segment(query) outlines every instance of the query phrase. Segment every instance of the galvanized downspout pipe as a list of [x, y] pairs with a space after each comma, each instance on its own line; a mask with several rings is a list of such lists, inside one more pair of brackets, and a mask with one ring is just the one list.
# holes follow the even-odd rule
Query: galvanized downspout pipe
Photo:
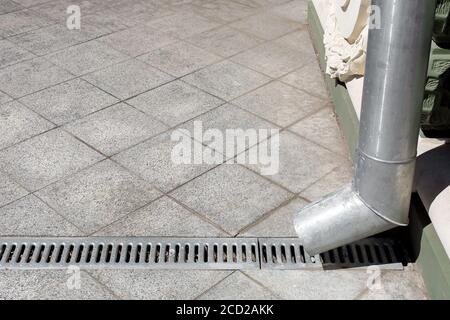
[[427, 70], [436, 2], [435, 0], [373, 0], [372, 5], [379, 7], [381, 18], [381, 29], [371, 28], [369, 35], [363, 98], [355, 175], [352, 183], [336, 193], [306, 207], [296, 215], [294, 223], [296, 231], [308, 253], [317, 254], [399, 226], [407, 226], [414, 174], [422, 104]]

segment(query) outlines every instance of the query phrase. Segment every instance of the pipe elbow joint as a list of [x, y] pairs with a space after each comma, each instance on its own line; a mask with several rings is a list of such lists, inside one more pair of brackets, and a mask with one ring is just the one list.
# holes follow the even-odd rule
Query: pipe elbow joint
[[330, 195], [327, 197], [307, 206], [297, 213], [294, 219], [294, 226], [300, 240], [306, 251], [311, 255], [318, 254], [355, 241], [360, 239], [365, 238], [396, 227], [397, 225], [385, 219], [378, 215], [364, 203], [356, 192], [351, 183], [339, 191]]

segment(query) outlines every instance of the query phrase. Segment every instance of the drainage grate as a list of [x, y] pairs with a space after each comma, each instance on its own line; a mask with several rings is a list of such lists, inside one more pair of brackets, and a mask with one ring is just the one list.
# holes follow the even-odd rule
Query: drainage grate
[[324, 269], [351, 268], [366, 267], [372, 265], [376, 265], [382, 268], [389, 269], [403, 269], [403, 266], [409, 261], [408, 254], [400, 242], [391, 239], [369, 238], [331, 250], [320, 255]]
[[318, 255], [313, 257], [307, 254], [298, 239], [288, 239], [266, 238], [259, 238], [259, 244], [261, 263], [261, 269], [281, 269], [285, 270], [302, 269], [315, 269], [322, 268], [322, 264]]
[[5, 238], [0, 240], [0, 269], [20, 268], [25, 269], [62, 268], [70, 266], [77, 266], [81, 268], [135, 268], [158, 269], [259, 269], [259, 256], [257, 239], [239, 239], [235, 238], [221, 239], [202, 239], [126, 238], [32, 238]]
[[291, 270], [359, 268], [374, 265], [389, 269], [403, 269], [403, 265], [408, 261], [407, 254], [402, 245], [394, 240], [371, 238], [338, 248], [313, 257], [306, 253], [298, 239], [265, 238], [116, 238], [0, 238], [0, 269], [59, 269], [74, 266], [89, 269], [103, 268], [186, 269], [216, 269], [224, 270], [247, 269], [278, 269]]
[[400, 242], [389, 239], [368, 238], [315, 256], [309, 256], [300, 243], [298, 239], [286, 239], [260, 238], [259, 240], [261, 263], [261, 269], [279, 269], [290, 270], [301, 269], [305, 270], [310, 269], [328, 269], [362, 268], [372, 265], [376, 265], [384, 269], [402, 270], [404, 265], [409, 261], [407, 253], [404, 249]]

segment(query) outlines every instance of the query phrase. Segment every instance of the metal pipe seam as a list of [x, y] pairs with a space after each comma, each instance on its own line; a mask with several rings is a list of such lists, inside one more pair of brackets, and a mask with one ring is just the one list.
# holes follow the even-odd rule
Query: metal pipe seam
[[391, 224], [398, 226], [406, 226], [409, 224], [407, 223], [401, 223], [393, 220], [385, 216], [380, 212], [376, 210], [376, 209], [372, 207], [367, 203], [364, 200], [358, 192], [354, 191], [356, 196], [360, 199], [361, 202], [375, 214], [387, 222], [388, 222]]
[[391, 221], [400, 226], [404, 226], [408, 225], [408, 217], [413, 180], [415, 169], [415, 161], [401, 164], [388, 164], [370, 159], [363, 156], [359, 156], [356, 161], [356, 172], [353, 182], [355, 191], [371, 209], [387, 220]]
[[408, 164], [408, 163], [416, 161], [417, 156], [417, 152], [416, 155], [413, 157], [408, 159], [402, 160], [394, 160], [396, 161], [388, 160], [384, 160], [380, 158], [372, 156], [369, 155], [362, 150], [361, 149], [357, 149], [356, 151], [358, 154], [375, 161], [378, 162], [388, 164], [394, 164], [392, 165], [401, 164]]

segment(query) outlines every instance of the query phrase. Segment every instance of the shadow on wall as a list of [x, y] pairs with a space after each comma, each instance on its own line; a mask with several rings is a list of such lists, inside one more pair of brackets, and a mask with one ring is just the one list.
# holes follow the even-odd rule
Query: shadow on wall
[[441, 199], [450, 197], [450, 143], [446, 144], [431, 150], [418, 157], [416, 166], [415, 189], [417, 193], [413, 196], [411, 208], [411, 221], [409, 229], [409, 233], [411, 237], [411, 241], [413, 257], [414, 262], [420, 254], [421, 239], [422, 240], [424, 229], [431, 224], [429, 214], [433, 215], [433, 211], [439, 215], [446, 214], [450, 214], [450, 210], [445, 208], [449, 206], [449, 202]]
[[418, 192], [425, 207], [428, 211], [436, 198], [446, 189], [450, 186], [450, 143], [449, 143], [433, 149], [425, 153], [418, 157], [416, 167], [415, 188]]

